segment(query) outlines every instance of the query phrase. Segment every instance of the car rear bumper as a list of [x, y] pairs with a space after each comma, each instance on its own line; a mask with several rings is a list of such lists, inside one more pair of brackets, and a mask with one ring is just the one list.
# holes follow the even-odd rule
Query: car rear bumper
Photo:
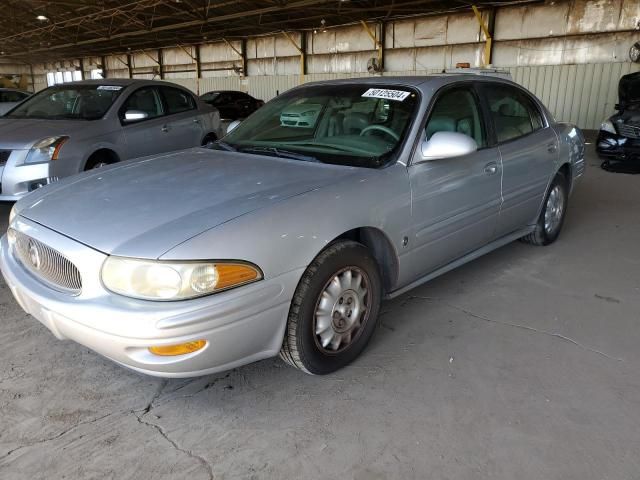
[[[174, 302], [152, 302], [127, 298], [110, 293], [100, 286], [99, 278], [89, 279], [91, 269], [98, 277], [100, 266], [106, 256], [68, 239], [34, 224], [27, 229], [29, 235], [60, 251], [77, 265], [82, 261], [83, 291], [77, 298], [51, 289], [26, 270], [12, 255], [6, 234], [0, 242], [0, 267], [7, 284], [20, 306], [44, 325], [59, 339], [73, 340], [122, 365], [142, 373], [163, 377], [190, 377], [215, 373], [277, 355], [281, 347], [291, 297], [302, 271], [297, 271], [218, 294], [193, 300]], [[170, 357], [154, 355], [147, 349], [152, 346], [173, 345], [204, 339], [207, 343], [203, 349], [184, 355]], [[64, 243], [74, 242], [73, 248], [64, 248]]]
[[596, 142], [596, 152], [602, 157], [610, 159], [614, 159], [619, 161], [640, 159], [640, 139], [635, 139], [626, 137], [601, 130], [598, 135]]

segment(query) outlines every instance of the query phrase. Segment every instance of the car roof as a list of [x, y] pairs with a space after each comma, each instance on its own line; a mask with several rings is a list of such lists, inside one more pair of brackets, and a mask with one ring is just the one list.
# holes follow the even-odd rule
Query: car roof
[[29, 94], [32, 92], [30, 92], [16, 88], [6, 87], [0, 87], [0, 91], [8, 91], [24, 93]]
[[157, 85], [174, 86], [184, 88], [180, 85], [175, 83], [157, 80], [134, 79], [118, 78], [107, 78], [105, 79], [79, 80], [80, 81], [67, 82], [58, 85], [108, 85], [121, 86], [125, 87], [131, 85]]
[[466, 73], [456, 74], [433, 74], [418, 76], [355, 77], [346, 79], [312, 82], [306, 83], [297, 88], [303, 88], [307, 86], [354, 84], [360, 84], [367, 85], [371, 84], [380, 85], [403, 85], [422, 89], [427, 88], [432, 84], [445, 85], [451, 83], [468, 81], [472, 80], [476, 81], [500, 83], [513, 84], [518, 85], [511, 80], [495, 76]]

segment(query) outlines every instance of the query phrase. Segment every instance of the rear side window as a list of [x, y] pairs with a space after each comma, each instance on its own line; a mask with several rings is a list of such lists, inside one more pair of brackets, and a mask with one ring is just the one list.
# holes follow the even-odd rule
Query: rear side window
[[180, 89], [168, 87], [162, 87], [162, 91], [165, 101], [167, 110], [167, 114], [174, 114], [192, 110], [196, 108], [195, 102], [192, 96], [188, 93]]
[[498, 142], [501, 143], [521, 137], [543, 128], [542, 116], [538, 108], [528, 95], [516, 88], [506, 85], [494, 85], [490, 86], [483, 86], [483, 91], [487, 100], [495, 128]]
[[468, 87], [461, 87], [449, 90], [444, 93], [436, 100], [430, 117], [426, 127], [426, 137], [428, 141], [436, 132], [453, 132], [462, 133], [471, 137], [475, 140], [479, 148], [487, 146], [485, 131], [479, 106], [474, 95]]
[[127, 100], [122, 110], [123, 114], [128, 111], [140, 111], [146, 113], [148, 119], [163, 115], [162, 106], [157, 90], [151, 87], [142, 88], [134, 92]]
[[24, 94], [20, 92], [10, 91], [3, 91], [5, 92], [0, 92], [0, 102], [19, 102], [21, 101], [29, 95]]

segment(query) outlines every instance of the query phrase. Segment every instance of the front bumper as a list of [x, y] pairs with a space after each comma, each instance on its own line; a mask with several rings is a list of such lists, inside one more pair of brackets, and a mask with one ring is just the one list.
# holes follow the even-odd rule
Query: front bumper
[[[295, 271], [229, 291], [197, 299], [173, 302], [153, 302], [128, 298], [110, 293], [102, 287], [99, 277], [100, 269], [106, 255], [18, 216], [12, 227], [65, 254], [80, 270], [83, 282], [82, 294], [75, 297], [53, 290], [34, 277], [17, 262], [11, 252], [6, 235], [0, 240], [0, 267], [7, 284], [20, 306], [44, 325], [58, 338], [73, 340], [122, 365], [146, 374], [163, 377], [188, 377], [211, 374], [277, 355], [281, 347], [290, 301], [302, 271]], [[178, 344], [201, 339], [208, 341], [206, 347], [194, 353], [172, 357], [155, 356], [148, 351], [149, 346]]]
[[596, 142], [596, 152], [602, 157], [620, 161], [640, 159], [640, 139], [630, 138], [600, 130]]
[[56, 179], [50, 177], [50, 163], [24, 164], [24, 160], [29, 150], [13, 150], [10, 155], [5, 165], [0, 167], [0, 201], [16, 201], [40, 186], [50, 183]]

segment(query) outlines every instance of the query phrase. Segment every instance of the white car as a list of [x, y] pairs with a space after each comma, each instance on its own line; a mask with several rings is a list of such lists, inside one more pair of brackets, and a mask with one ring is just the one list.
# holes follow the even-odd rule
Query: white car
[[280, 122], [282, 127], [289, 127], [310, 128], [314, 127], [318, 117], [322, 109], [322, 105], [313, 103], [303, 103], [291, 106], [285, 110], [280, 115]]

